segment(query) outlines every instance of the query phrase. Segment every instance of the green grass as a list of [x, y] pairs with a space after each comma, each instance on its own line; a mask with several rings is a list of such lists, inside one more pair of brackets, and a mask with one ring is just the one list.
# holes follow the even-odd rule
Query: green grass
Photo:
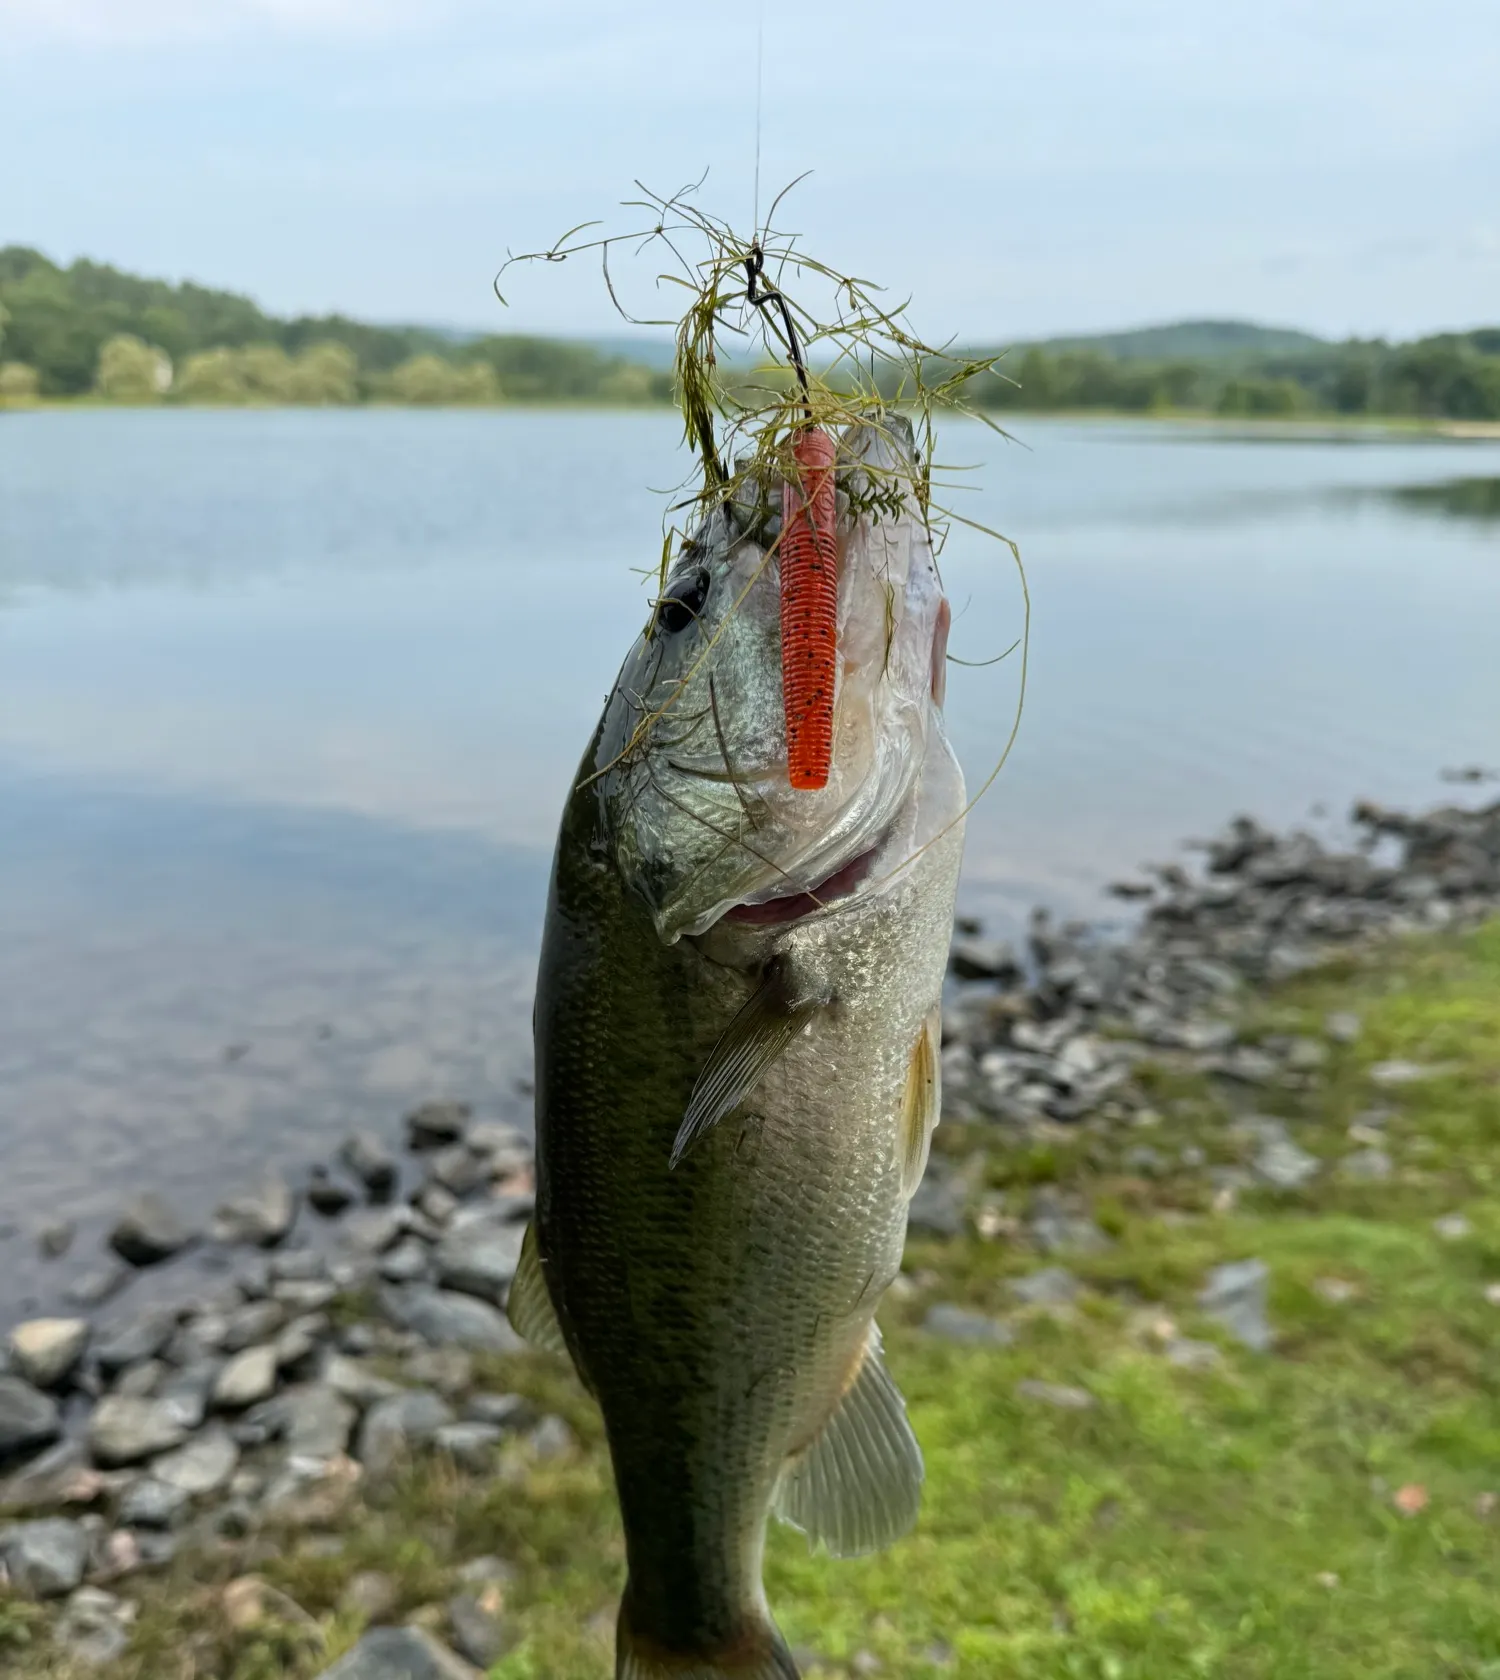
[[[1149, 1127], [1081, 1127], [981, 1162], [996, 1238], [911, 1244], [906, 1292], [884, 1311], [890, 1365], [907, 1395], [930, 1470], [924, 1514], [915, 1534], [881, 1557], [844, 1563], [808, 1554], [800, 1536], [779, 1530], [770, 1546], [768, 1592], [791, 1644], [818, 1656], [810, 1675], [858, 1673], [971, 1680], [1299, 1680], [1500, 1680], [1500, 1517], [1485, 1496], [1500, 1490], [1500, 1308], [1484, 1295], [1500, 1264], [1500, 923], [1463, 940], [1406, 946], [1279, 991], [1255, 1006], [1257, 1031], [1318, 1034], [1328, 1009], [1356, 1009], [1365, 1030], [1302, 1090], [1255, 1094], [1254, 1107], [1287, 1118], [1296, 1139], [1330, 1164], [1305, 1192], [1219, 1194], [1207, 1173], [1237, 1156], [1220, 1096], [1181, 1065], [1144, 1070], [1161, 1118]], [[499, 1680], [602, 1680], [623, 1561], [597, 1417], [565, 1376], [528, 1359], [491, 1374], [568, 1416], [581, 1445], [570, 1457], [538, 1464], [516, 1448], [487, 1483], [421, 1465], [357, 1515], [334, 1557], [263, 1541], [250, 1555], [198, 1556], [149, 1589], [127, 1675], [225, 1680], [313, 1674], [359, 1632], [335, 1607], [350, 1575], [373, 1566], [397, 1577], [403, 1614], [442, 1600], [457, 1562], [494, 1551], [518, 1568], [504, 1611], [516, 1642], [494, 1671]], [[1059, 1257], [1088, 1287], [1066, 1313], [1016, 1313], [1006, 1282], [1044, 1263], [1015, 1233], [1039, 1184], [1086, 1205], [1116, 1240], [1101, 1253]], [[1201, 1319], [1194, 1303], [1210, 1266], [1253, 1255], [1270, 1266], [1275, 1352], [1250, 1354]], [[214, 1584], [257, 1567], [323, 1621], [322, 1649], [280, 1634], [230, 1635], [216, 1622]], [[1014, 1318], [1015, 1346], [985, 1351], [933, 1340], [919, 1325], [932, 1300], [960, 1301]], [[1379, 1184], [1347, 1183], [1335, 1169], [1356, 1116], [1379, 1101], [1396, 1111], [1385, 1126], [1396, 1171]], [[0, 1605], [0, 1665], [25, 1677], [54, 1672], [32, 1624]], [[1163, 1319], [1223, 1352], [1217, 1369], [1182, 1370], [1163, 1357]], [[1369, 1067], [1396, 1057], [1453, 1067], [1437, 1079], [1381, 1093]], [[1023, 1377], [1084, 1387], [1093, 1409], [1067, 1412], [1016, 1397]], [[1432, 1220], [1459, 1211], [1471, 1234], [1443, 1241]], [[972, 1128], [944, 1141], [969, 1156], [985, 1136]], [[1420, 1487], [1424, 1508], [1404, 1515], [1395, 1495]], [[1330, 1278], [1353, 1289], [1339, 1305], [1326, 1298]], [[1209, 1165], [1180, 1165], [1182, 1151], [1202, 1149]]]

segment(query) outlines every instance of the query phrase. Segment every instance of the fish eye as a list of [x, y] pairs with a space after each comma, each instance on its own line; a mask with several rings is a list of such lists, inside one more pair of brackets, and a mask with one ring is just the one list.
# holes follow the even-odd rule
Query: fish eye
[[699, 568], [685, 575], [669, 585], [669, 591], [657, 602], [656, 625], [668, 634], [680, 632], [699, 617], [707, 597], [710, 581], [706, 570]]

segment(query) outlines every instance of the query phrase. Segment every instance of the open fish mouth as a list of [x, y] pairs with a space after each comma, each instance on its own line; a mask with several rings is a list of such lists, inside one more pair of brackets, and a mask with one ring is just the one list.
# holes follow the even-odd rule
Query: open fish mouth
[[831, 906], [852, 893], [868, 879], [884, 842], [880, 842], [861, 853], [809, 890], [731, 907], [724, 915], [724, 920], [756, 926], [779, 925], [800, 919]]

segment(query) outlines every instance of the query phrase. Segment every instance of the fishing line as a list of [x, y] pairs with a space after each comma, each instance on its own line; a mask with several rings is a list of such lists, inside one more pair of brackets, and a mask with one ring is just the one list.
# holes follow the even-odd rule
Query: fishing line
[[764, 0], [760, 0], [757, 17], [755, 145], [754, 152], [754, 198], [752, 230], [758, 237], [761, 151], [762, 133], [763, 73]]

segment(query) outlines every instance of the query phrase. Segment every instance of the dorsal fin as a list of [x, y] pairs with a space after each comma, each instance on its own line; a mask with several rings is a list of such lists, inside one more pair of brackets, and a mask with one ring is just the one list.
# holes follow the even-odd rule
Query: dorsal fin
[[904, 1400], [881, 1360], [879, 1331], [873, 1324], [855, 1379], [817, 1437], [784, 1466], [773, 1507], [778, 1518], [806, 1532], [811, 1548], [821, 1544], [834, 1556], [852, 1556], [879, 1550], [906, 1533], [917, 1519], [924, 1473], [921, 1452], [908, 1421]]

